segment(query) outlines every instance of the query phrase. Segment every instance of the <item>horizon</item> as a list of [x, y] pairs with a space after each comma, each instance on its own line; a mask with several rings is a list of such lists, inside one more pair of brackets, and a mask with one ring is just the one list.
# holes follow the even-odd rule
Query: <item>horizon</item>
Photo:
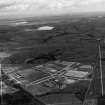
[[0, 18], [0, 21], [6, 21], [4, 20], [9, 21], [13, 21], [18, 20], [16, 21], [21, 20], [25, 21], [23, 20], [27, 19], [25, 20], [30, 19], [32, 19], [30, 18], [37, 20], [46, 20], [48, 18], [49, 19], [50, 18], [54, 18], [59, 17], [57, 18], [67, 17], [71, 18], [75, 17], [76, 18], [81, 17], [85, 17], [98, 16], [105, 16], [104, 12], [105, 14], [105, 12], [98, 11], [100, 12], [81, 12], [83, 13], [79, 12], [81, 13], [66, 14], [67, 13], [63, 14], [51, 15], [34, 16], [30, 16], [18, 17], [12, 16], [14, 17], [6, 17]]

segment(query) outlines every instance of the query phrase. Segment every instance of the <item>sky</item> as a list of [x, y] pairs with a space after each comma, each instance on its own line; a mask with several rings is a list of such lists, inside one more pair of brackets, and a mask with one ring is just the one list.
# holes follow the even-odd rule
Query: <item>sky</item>
[[17, 17], [28, 16], [36, 16], [53, 15], [66, 13], [70, 14], [73, 13], [77, 12], [76, 13], [80, 12], [78, 13], [85, 12], [91, 12], [96, 11], [94, 12], [100, 11], [104, 11], [105, 9], [105, 0], [0, 0], [0, 17], [13, 17], [13, 16]]

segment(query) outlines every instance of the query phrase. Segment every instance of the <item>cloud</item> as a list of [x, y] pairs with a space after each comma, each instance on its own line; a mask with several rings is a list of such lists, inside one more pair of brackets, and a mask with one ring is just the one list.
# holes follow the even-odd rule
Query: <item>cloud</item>
[[[94, 10], [98, 9], [102, 8], [101, 9], [105, 8], [104, 5], [105, 7], [105, 0], [0, 0], [0, 13], [1, 11], [3, 12], [12, 13], [14, 12], [16, 15], [16, 11], [18, 13], [37, 13], [38, 15], [38, 11], [40, 13], [42, 11], [46, 11], [45, 14], [48, 12], [48, 13], [52, 13], [52, 11], [56, 13], [57, 12], [62, 12], [71, 11], [71, 12], [76, 10], [77, 11], [88, 10], [92, 10], [96, 11]], [[97, 8], [98, 7], [100, 8]]]
[[83, 7], [94, 6], [94, 7], [98, 5], [100, 6], [104, 4], [105, 4], [104, 1], [105, 0], [78, 0], [77, 3], [74, 4], [78, 7]]
[[[20, 8], [20, 11], [23, 10], [31, 8], [33, 8], [38, 9], [36, 8], [41, 9], [55, 9], [70, 8], [75, 7], [75, 8], [77, 7], [95, 5], [103, 4], [103, 1], [105, 0], [1, 0], [0, 3], [2, 5], [2, 9], [4, 5], [4, 11], [5, 9], [5, 8], [10, 10], [10, 9], [12, 10], [13, 9], [17, 10], [15, 9], [19, 10]], [[13, 5], [14, 6], [6, 5], [9, 3], [13, 3], [17, 4], [15, 6]]]
[[0, 5], [0, 10], [5, 8], [10, 7], [14, 5], [13, 3], [7, 3], [9, 4], [4, 4]]

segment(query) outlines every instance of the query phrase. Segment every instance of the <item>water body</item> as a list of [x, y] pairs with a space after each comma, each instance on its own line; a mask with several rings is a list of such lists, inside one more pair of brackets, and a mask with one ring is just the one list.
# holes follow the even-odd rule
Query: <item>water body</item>
[[43, 26], [36, 29], [39, 31], [44, 30], [53, 30], [55, 28], [52, 26]]

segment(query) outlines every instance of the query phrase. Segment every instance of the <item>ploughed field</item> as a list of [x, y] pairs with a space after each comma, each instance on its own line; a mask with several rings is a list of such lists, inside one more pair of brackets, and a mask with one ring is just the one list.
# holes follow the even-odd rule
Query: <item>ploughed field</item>
[[[12, 68], [15, 65], [19, 65], [19, 67], [24, 68], [30, 67], [34, 65], [41, 64], [51, 61], [59, 59], [60, 60], [79, 62], [87, 64], [99, 64], [98, 47], [98, 42], [96, 39], [100, 38], [103, 39], [102, 44], [101, 42], [102, 49], [103, 73], [104, 76], [105, 54], [105, 45], [104, 41], [105, 35], [105, 18], [97, 18], [99, 17], [91, 18], [92, 17], [85, 18], [81, 17], [81, 18], [74, 19], [74, 21], [69, 18], [66, 19], [56, 20], [56, 22], [51, 22], [40, 24], [21, 25], [15, 26], [0, 26], [0, 51], [3, 52], [7, 52], [11, 53], [11, 55], [3, 60], [2, 59], [2, 64], [6, 66], [11, 65]], [[36, 29], [41, 26], [50, 26], [54, 27], [54, 29], [47, 31], [43, 30], [36, 30]], [[100, 94], [100, 85], [97, 85], [97, 89], [99, 93], [96, 94]], [[95, 75], [99, 77], [99, 73], [95, 72]], [[43, 101], [46, 101], [46, 99], [42, 98], [39, 99]], [[96, 80], [96, 84], [98, 84], [98, 83]], [[82, 88], [85, 86], [81, 85], [84, 86], [80, 88]]]

